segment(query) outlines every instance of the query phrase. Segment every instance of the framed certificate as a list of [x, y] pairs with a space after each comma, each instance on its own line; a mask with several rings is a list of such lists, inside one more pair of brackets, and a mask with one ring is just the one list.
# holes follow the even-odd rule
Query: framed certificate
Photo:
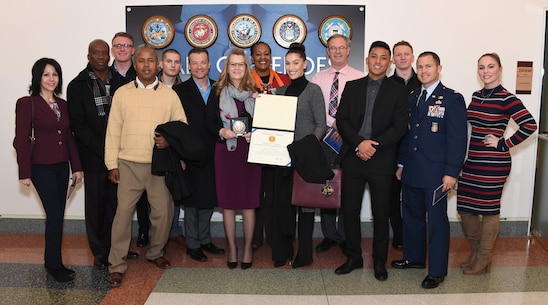
[[260, 94], [255, 103], [253, 122], [250, 145], [248, 156], [248, 162], [253, 163], [282, 166], [291, 166], [291, 161], [287, 147], [294, 139], [294, 132], [297, 104], [297, 97], [292, 97], [276, 95]]

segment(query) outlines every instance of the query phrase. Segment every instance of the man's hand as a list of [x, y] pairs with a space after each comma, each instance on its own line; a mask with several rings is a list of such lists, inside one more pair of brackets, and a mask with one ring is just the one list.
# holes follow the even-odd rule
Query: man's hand
[[112, 183], [117, 184], [119, 183], [119, 171], [117, 168], [109, 171], [108, 178]]
[[401, 181], [402, 173], [403, 171], [403, 167], [398, 167], [395, 173], [396, 178], [400, 181]]
[[457, 179], [457, 178], [446, 175], [445, 175], [442, 180], [443, 182], [443, 186], [442, 190], [443, 192], [447, 191], [451, 189], [456, 185]]
[[157, 133], [155, 133], [155, 137], [154, 138], [156, 147], [160, 149], [168, 148], [169, 144], [161, 134]]
[[365, 161], [366, 161], [372, 158], [376, 152], [376, 148], [373, 146], [379, 145], [379, 143], [375, 141], [371, 140], [363, 140], [358, 146], [358, 150], [356, 151], [356, 155], [361, 159]]

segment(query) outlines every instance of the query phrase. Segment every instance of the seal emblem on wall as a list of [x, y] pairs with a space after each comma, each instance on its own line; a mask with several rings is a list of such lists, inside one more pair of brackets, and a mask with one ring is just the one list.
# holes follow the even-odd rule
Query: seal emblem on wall
[[217, 25], [213, 19], [208, 16], [204, 15], [195, 15], [187, 21], [185, 28], [185, 37], [189, 44], [194, 47], [201, 48], [206, 48], [212, 45], [215, 41], [217, 37], [218, 33], [218, 29]]
[[171, 43], [174, 37], [175, 33], [174, 27], [172, 22], [166, 17], [158, 15], [156, 15], [149, 18], [143, 23], [142, 30], [142, 37], [145, 43], [157, 49], [165, 48]]
[[333, 15], [334, 16], [329, 16], [324, 19], [318, 29], [318, 34], [320, 39], [323, 44], [327, 47], [327, 41], [332, 35], [336, 34], [340, 34], [345, 36], [351, 39], [352, 37], [352, 29], [350, 24], [347, 19], [341, 16]]
[[307, 34], [307, 30], [305, 22], [299, 17], [295, 15], [288, 14], [281, 17], [275, 22], [273, 29], [273, 35], [277, 43], [284, 48], [288, 48], [293, 42], [302, 43], [305, 39]]
[[242, 48], [247, 48], [251, 46], [255, 43], [260, 39], [262, 33], [261, 26], [259, 22], [254, 16], [247, 14], [241, 14], [236, 16], [230, 21], [228, 29], [228, 35], [231, 42], [236, 46]]

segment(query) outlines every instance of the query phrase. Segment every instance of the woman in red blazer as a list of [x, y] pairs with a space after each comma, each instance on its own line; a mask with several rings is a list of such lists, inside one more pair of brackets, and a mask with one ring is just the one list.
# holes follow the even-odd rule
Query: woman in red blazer
[[[83, 176], [82, 169], [73, 136], [71, 131], [66, 101], [56, 96], [61, 93], [62, 83], [62, 72], [59, 63], [53, 59], [41, 58], [32, 67], [32, 81], [29, 90], [30, 96], [23, 97], [18, 100], [16, 106], [16, 135], [14, 144], [16, 149], [20, 183], [28, 187], [32, 182], [41, 200], [46, 216], [45, 241], [45, 266], [47, 273], [59, 282], [72, 282], [75, 274], [73, 270], [66, 268], [62, 262], [61, 250], [63, 223], [69, 177], [69, 166], [72, 171], [72, 179], [77, 183], [81, 181]], [[34, 134], [35, 140], [34, 146], [29, 139], [32, 130]]]

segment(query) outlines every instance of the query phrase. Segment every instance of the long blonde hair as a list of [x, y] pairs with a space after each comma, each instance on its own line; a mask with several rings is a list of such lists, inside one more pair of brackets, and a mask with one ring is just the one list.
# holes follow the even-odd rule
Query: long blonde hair
[[243, 50], [239, 48], [233, 48], [227, 57], [219, 78], [216, 84], [216, 95], [219, 96], [222, 89], [229, 83], [228, 64], [230, 60], [231, 56], [238, 55], [244, 57], [245, 66], [245, 73], [241, 83], [238, 89], [240, 91], [250, 91], [255, 92], [256, 88], [255, 82], [251, 74], [250, 65], [249, 61]]

